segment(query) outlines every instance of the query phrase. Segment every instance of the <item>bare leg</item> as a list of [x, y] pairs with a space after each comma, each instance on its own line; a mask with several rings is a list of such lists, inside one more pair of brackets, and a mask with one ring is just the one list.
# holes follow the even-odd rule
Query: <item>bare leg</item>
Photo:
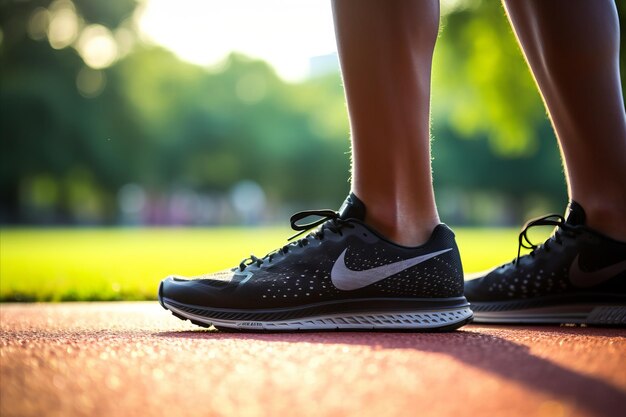
[[619, 49], [619, 27], [615, 3], [610, 0], [504, 0], [506, 10], [543, 97], [558, 138], [565, 164], [570, 198], [580, 203], [587, 213], [589, 226], [619, 240], [626, 240], [626, 116], [619, 75], [618, 53]]
[[439, 0], [333, 0], [333, 8], [339, 53], [349, 111], [352, 135], [352, 190], [367, 206], [366, 222], [392, 240], [405, 245], [415, 245], [425, 242], [439, 221], [432, 186], [429, 133], [430, 91], [432, 57], [439, 26]]

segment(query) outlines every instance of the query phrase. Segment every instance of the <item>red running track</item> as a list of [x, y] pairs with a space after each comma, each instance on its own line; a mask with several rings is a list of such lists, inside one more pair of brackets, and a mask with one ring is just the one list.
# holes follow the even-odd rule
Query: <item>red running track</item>
[[439, 416], [550, 416], [626, 416], [626, 329], [569, 327], [469, 326], [448, 334], [352, 332], [348, 333], [252, 334], [222, 333], [203, 330], [173, 317], [155, 303], [79, 303], [61, 304], [0, 305], [0, 416], [7, 416], [312, 416]]

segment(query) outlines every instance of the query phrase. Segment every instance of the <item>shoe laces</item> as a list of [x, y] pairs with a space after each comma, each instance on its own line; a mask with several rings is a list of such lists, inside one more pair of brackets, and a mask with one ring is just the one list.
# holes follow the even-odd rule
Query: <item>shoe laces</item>
[[[567, 223], [564, 217], [558, 214], [550, 214], [545, 216], [529, 220], [524, 226], [518, 238], [518, 249], [517, 256], [513, 263], [517, 266], [521, 257], [521, 252], [522, 248], [531, 249], [530, 256], [534, 257], [538, 250], [543, 249], [549, 253], [551, 244], [556, 244], [562, 245], [564, 236], [570, 237], [575, 235], [577, 231], [583, 226], [574, 226]], [[531, 242], [528, 236], [528, 232], [531, 228], [540, 226], [555, 226], [555, 232], [542, 244], [535, 244]]]
[[[309, 244], [309, 237], [319, 240], [323, 240], [326, 232], [331, 232], [336, 234], [343, 235], [342, 229], [346, 227], [353, 228], [353, 224], [341, 218], [338, 212], [326, 209], [319, 210], [309, 210], [298, 212], [292, 215], [290, 219], [290, 225], [292, 229], [299, 232], [288, 238], [289, 243], [269, 253], [261, 258], [252, 254], [241, 262], [239, 266], [240, 271], [244, 271], [247, 267], [253, 265], [260, 266], [266, 261], [271, 262], [275, 256], [287, 254], [292, 247], [303, 247]], [[294, 242], [291, 241], [306, 232], [318, 226], [318, 229], [304, 237]], [[301, 224], [300, 221], [312, 216], [320, 217], [319, 219], [308, 223]]]

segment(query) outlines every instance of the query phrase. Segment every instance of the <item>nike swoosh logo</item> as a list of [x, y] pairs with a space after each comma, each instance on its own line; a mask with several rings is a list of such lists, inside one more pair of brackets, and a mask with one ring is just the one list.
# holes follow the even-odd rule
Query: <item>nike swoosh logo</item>
[[375, 283], [425, 261], [452, 250], [452, 248], [447, 249], [384, 265], [370, 269], [357, 271], [349, 269], [345, 263], [346, 248], [341, 254], [335, 262], [331, 271], [331, 280], [334, 286], [341, 290], [353, 290], [362, 288]]
[[612, 278], [622, 272], [626, 270], [626, 261], [619, 262], [595, 271], [589, 272], [581, 271], [579, 263], [579, 255], [577, 255], [570, 266], [569, 275], [570, 282], [576, 287], [585, 288], [591, 287], [602, 283]]

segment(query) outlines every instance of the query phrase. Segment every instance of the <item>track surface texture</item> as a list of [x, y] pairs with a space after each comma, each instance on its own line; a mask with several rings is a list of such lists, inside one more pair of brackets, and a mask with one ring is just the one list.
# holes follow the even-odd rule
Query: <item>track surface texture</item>
[[1, 416], [287, 416], [525, 416], [623, 416], [626, 409], [626, 329], [538, 326], [534, 327], [470, 325], [451, 333], [356, 332], [264, 334], [206, 331], [175, 318], [155, 303], [99, 303], [0, 305], [0, 412]]

